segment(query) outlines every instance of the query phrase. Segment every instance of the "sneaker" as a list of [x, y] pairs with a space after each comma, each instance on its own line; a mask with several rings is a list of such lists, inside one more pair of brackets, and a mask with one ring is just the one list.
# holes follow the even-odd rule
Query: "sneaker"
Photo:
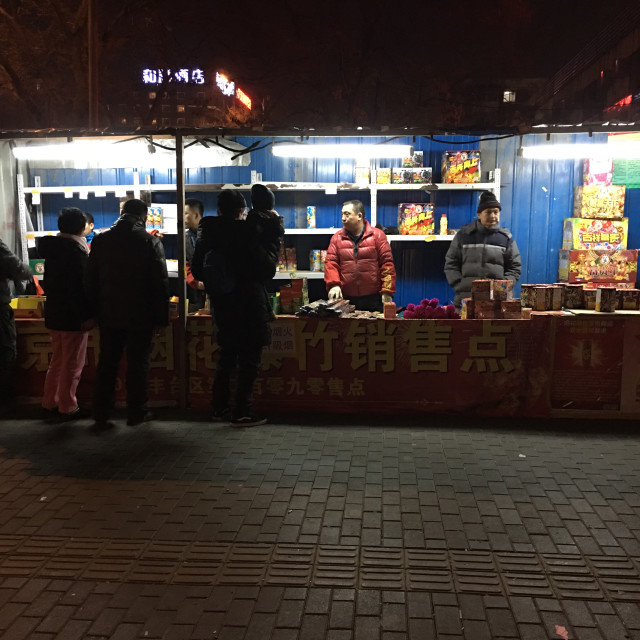
[[236, 428], [245, 427], [250, 427], [262, 425], [266, 423], [268, 419], [257, 416], [254, 414], [249, 413], [237, 417], [233, 417], [231, 421], [231, 426]]
[[140, 414], [137, 413], [129, 415], [126, 422], [127, 426], [136, 426], [143, 423], [151, 420], [154, 418], [154, 414], [150, 411], [146, 411]]
[[225, 408], [221, 410], [213, 410], [212, 417], [212, 422], [221, 422], [228, 421], [230, 417], [230, 412], [229, 408]]

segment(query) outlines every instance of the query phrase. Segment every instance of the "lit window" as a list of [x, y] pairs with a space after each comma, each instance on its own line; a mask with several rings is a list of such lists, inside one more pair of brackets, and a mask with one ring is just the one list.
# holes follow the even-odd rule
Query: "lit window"
[[177, 105], [176, 109], [178, 113], [184, 113], [185, 111], [185, 105]]
[[127, 124], [127, 119], [124, 117], [120, 119], [120, 124], [125, 125]]
[[515, 102], [516, 100], [516, 95], [515, 91], [504, 91], [503, 94], [503, 102]]
[[155, 100], [157, 95], [156, 92], [149, 92], [148, 96], [150, 100]]

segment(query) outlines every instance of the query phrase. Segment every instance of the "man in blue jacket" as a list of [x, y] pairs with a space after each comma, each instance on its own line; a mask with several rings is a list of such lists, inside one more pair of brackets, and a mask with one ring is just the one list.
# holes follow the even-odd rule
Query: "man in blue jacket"
[[445, 258], [445, 274], [449, 284], [455, 291], [454, 304], [458, 309], [461, 305], [461, 300], [471, 296], [471, 283], [477, 279], [511, 280], [514, 284], [518, 281], [521, 271], [521, 259], [517, 245], [509, 230], [499, 225], [501, 205], [492, 192], [481, 192], [476, 220], [462, 227], [454, 237]]

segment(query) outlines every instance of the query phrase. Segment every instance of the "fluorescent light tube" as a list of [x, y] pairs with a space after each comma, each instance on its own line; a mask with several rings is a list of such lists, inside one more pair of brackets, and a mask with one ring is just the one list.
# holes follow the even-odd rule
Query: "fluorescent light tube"
[[391, 144], [297, 144], [273, 144], [272, 149], [272, 155], [280, 157], [319, 158], [349, 158], [353, 159], [366, 158], [401, 158], [410, 157], [413, 151], [411, 145]]
[[577, 159], [620, 158], [625, 159], [640, 158], [640, 142], [626, 142], [613, 143], [575, 144], [553, 144], [522, 147], [522, 157], [536, 159]]

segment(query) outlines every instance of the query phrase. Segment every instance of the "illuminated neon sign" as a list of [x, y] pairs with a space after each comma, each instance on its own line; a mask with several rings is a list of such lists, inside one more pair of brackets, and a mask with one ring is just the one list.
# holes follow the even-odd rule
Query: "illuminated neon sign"
[[235, 96], [247, 109], [251, 110], [252, 106], [252, 102], [248, 95], [243, 92], [240, 88], [236, 87], [235, 82], [231, 81], [224, 75], [216, 71], [216, 84], [222, 93], [227, 96]]
[[189, 69], [184, 68], [176, 70], [164, 69], [143, 69], [142, 74], [142, 82], [145, 84], [161, 84], [164, 82], [173, 83], [173, 82], [185, 84], [205, 84], [205, 78], [203, 70], [199, 68]]

